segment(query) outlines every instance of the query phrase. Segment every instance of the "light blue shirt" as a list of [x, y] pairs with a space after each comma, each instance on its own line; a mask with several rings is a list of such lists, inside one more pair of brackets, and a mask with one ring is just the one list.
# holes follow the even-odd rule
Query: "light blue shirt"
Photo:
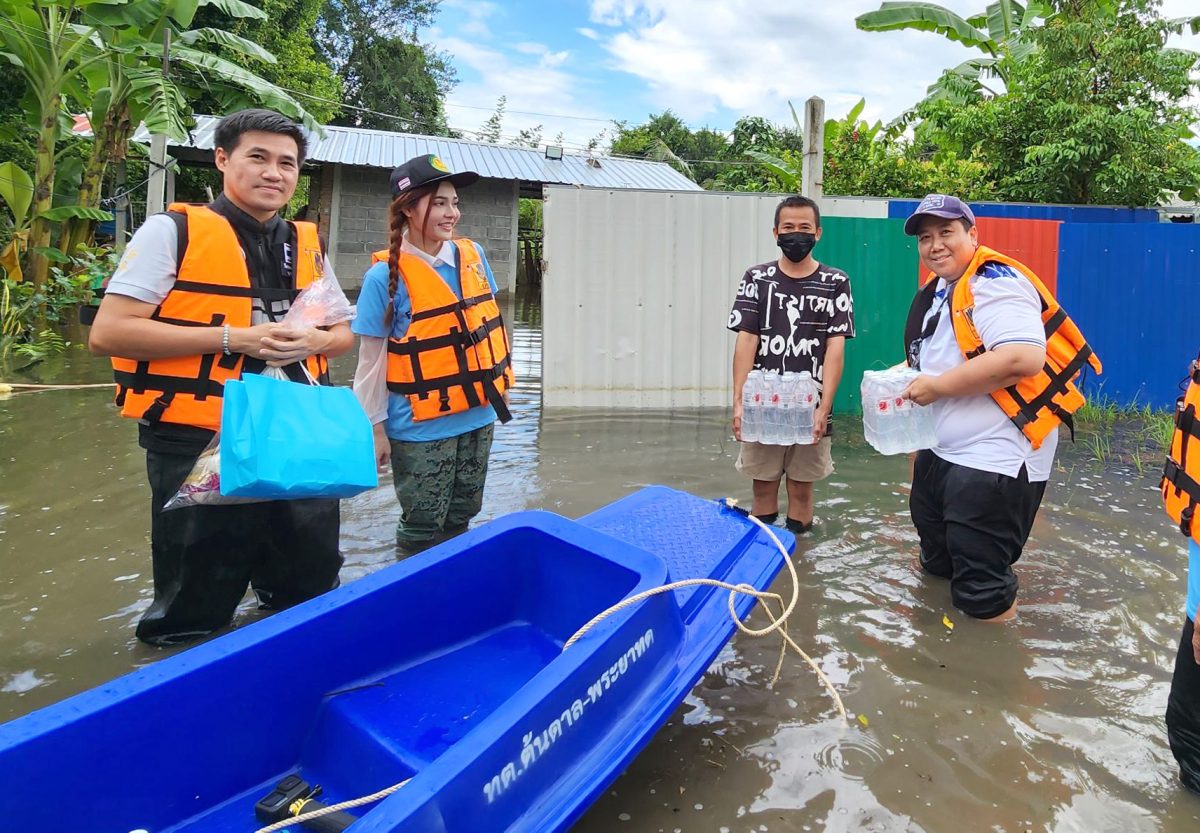
[[1186, 607], [1187, 616], [1195, 621], [1197, 614], [1197, 610], [1200, 605], [1200, 545], [1193, 539], [1189, 539], [1189, 568], [1188, 589]]
[[[413, 422], [411, 405], [407, 397], [388, 391], [388, 414], [385, 429], [387, 436], [394, 441], [425, 442], [455, 437], [493, 423], [496, 419], [495, 411], [489, 403], [457, 413], [418, 422]], [[402, 338], [406, 335], [412, 316], [411, 302], [403, 279], [399, 280], [393, 304], [394, 313], [390, 331], [386, 327], [384, 318], [388, 303], [388, 266], [386, 262], [374, 264], [365, 274], [357, 304], [357, 314], [352, 323], [352, 331], [361, 336]], [[435, 258], [425, 257], [456, 297], [462, 299], [462, 292], [454, 261], [457, 251], [453, 244], [447, 243]], [[478, 244], [474, 244], [479, 254], [492, 292], [497, 293], [497, 286], [484, 252]]]

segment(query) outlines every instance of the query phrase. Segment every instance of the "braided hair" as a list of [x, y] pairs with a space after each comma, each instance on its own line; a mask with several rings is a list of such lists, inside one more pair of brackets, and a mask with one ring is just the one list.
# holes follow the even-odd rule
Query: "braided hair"
[[[400, 277], [399, 260], [405, 232], [411, 220], [405, 212], [414, 208], [419, 201], [427, 195], [433, 195], [437, 190], [439, 183], [432, 183], [402, 193], [391, 201], [389, 210], [390, 228], [388, 266], [388, 304], [385, 315], [385, 323], [389, 328], [393, 320], [395, 310], [394, 303]], [[421, 223], [422, 229], [431, 210], [433, 201], [429, 200]]]

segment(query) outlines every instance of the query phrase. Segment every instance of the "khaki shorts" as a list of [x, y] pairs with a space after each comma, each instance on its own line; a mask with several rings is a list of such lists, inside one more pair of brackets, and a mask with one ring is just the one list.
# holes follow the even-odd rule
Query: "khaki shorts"
[[736, 465], [738, 471], [756, 480], [778, 481], [786, 471], [788, 479], [799, 482], [816, 482], [829, 476], [834, 470], [831, 452], [832, 437], [825, 436], [814, 444], [785, 446], [743, 442]]

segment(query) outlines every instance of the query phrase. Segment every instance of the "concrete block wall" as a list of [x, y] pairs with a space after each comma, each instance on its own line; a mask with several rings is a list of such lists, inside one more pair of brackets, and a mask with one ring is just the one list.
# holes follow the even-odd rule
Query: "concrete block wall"
[[318, 224], [318, 230], [323, 239], [329, 241], [331, 214], [334, 190], [334, 165], [324, 164], [310, 178], [310, 186], [308, 218]]
[[[329, 238], [334, 268], [344, 288], [357, 288], [370, 265], [372, 252], [386, 247], [389, 238], [388, 221], [389, 195], [387, 170], [380, 168], [330, 165], [338, 169], [330, 179], [330, 222], [335, 229]], [[500, 290], [511, 289], [515, 283], [517, 251], [516, 235], [518, 182], [506, 180], [484, 179], [460, 192], [460, 205], [463, 215], [456, 232], [459, 236], [471, 238], [484, 248]]]

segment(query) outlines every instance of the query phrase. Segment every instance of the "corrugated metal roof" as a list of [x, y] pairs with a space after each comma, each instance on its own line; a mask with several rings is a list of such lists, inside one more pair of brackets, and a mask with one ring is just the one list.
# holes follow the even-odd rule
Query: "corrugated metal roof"
[[[309, 160], [384, 168], [391, 168], [411, 158], [424, 154], [437, 154], [454, 171], [473, 170], [488, 178], [604, 188], [689, 191], [700, 191], [700, 187], [665, 163], [600, 156], [590, 165], [588, 155], [566, 152], [561, 160], [546, 160], [543, 149], [521, 148], [455, 139], [336, 126], [326, 126], [324, 139], [310, 135]], [[218, 118], [210, 116], [196, 116], [197, 125], [188, 142], [170, 142], [171, 146], [211, 150], [214, 146], [213, 135]], [[133, 137], [133, 141], [149, 143], [149, 133], [141, 126]]]

